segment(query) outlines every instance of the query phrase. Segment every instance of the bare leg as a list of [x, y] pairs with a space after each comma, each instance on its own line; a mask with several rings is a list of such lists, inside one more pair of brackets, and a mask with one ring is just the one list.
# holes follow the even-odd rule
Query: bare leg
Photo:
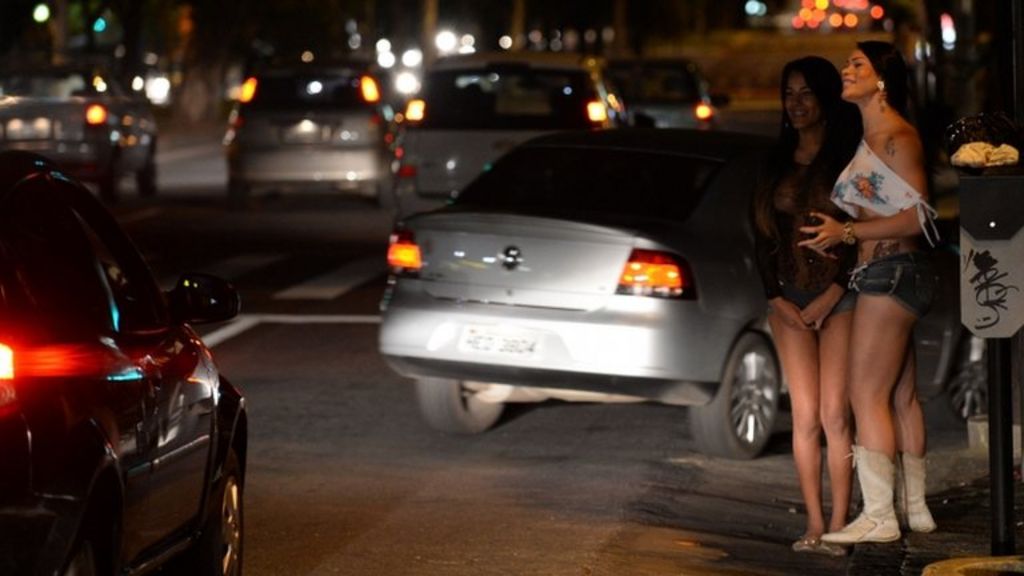
[[847, 385], [850, 334], [853, 312], [844, 312], [828, 318], [821, 329], [819, 338], [820, 402], [820, 417], [827, 441], [827, 456], [831, 493], [832, 510], [829, 525], [829, 532], [839, 531], [847, 522], [852, 485], [852, 437], [850, 407]]
[[850, 398], [856, 424], [858, 443], [866, 449], [885, 454], [891, 459], [896, 455], [896, 438], [893, 417], [890, 409], [893, 389], [904, 368], [905, 354], [915, 319], [913, 315], [890, 297], [860, 294], [854, 313], [850, 352]]
[[924, 456], [926, 449], [926, 432], [922, 407], [917, 396], [916, 385], [916, 360], [913, 345], [908, 343], [907, 357], [892, 399], [897, 449], [901, 452], [920, 457]]
[[797, 330], [788, 326], [773, 314], [769, 318], [776, 345], [789, 387], [793, 420], [792, 438], [794, 458], [801, 490], [808, 516], [805, 536], [818, 537], [825, 530], [821, 493], [821, 424], [819, 418], [819, 396], [817, 354], [817, 337], [815, 332]]

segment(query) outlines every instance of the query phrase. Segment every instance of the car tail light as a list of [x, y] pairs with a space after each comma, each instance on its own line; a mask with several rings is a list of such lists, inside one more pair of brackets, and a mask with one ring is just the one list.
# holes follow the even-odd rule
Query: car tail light
[[380, 101], [380, 93], [378, 85], [375, 79], [365, 75], [360, 78], [360, 88], [362, 97], [366, 103], [376, 103]]
[[13, 384], [14, 372], [14, 354], [12, 348], [5, 344], [0, 344], [0, 409], [16, 401], [15, 389]]
[[622, 271], [616, 293], [624, 295], [634, 295], [681, 299], [696, 299], [696, 292], [692, 274], [686, 262], [677, 256], [661, 251], [634, 249]]
[[406, 120], [412, 122], [418, 122], [423, 120], [425, 113], [425, 101], [421, 99], [414, 99], [409, 101], [406, 108], [405, 117]]
[[240, 89], [239, 96], [239, 102], [244, 104], [252, 101], [255, 96], [258, 84], [258, 80], [254, 77], [248, 77], [243, 83]]
[[404, 179], [415, 178], [417, 174], [417, 169], [415, 165], [407, 164], [403, 164], [398, 168], [397, 176]]
[[587, 115], [590, 122], [597, 124], [604, 123], [608, 118], [607, 108], [603, 102], [596, 100], [587, 103]]
[[103, 124], [107, 121], [108, 115], [107, 109], [102, 104], [91, 104], [86, 109], [85, 117], [87, 124], [94, 126]]
[[706, 103], [703, 102], [696, 105], [694, 109], [694, 113], [695, 117], [699, 120], [706, 121], [711, 119], [714, 115], [714, 111], [712, 107]]
[[415, 275], [422, 267], [421, 251], [411, 231], [405, 230], [400, 230], [391, 234], [387, 257], [389, 267], [394, 274]]

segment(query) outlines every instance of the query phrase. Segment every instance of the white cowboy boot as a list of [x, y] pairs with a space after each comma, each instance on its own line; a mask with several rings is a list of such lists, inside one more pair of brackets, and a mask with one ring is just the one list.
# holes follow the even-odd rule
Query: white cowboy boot
[[895, 473], [895, 463], [884, 453], [871, 451], [859, 446], [853, 446], [854, 464], [860, 484], [864, 503], [864, 510], [855, 520], [838, 532], [824, 534], [821, 539], [825, 542], [848, 545], [864, 542], [891, 542], [899, 539], [901, 535], [893, 504]]
[[923, 457], [914, 456], [908, 453], [903, 453], [900, 458], [902, 471], [900, 475], [903, 486], [898, 488], [896, 503], [911, 531], [928, 533], [934, 531], [937, 526], [928, 508], [925, 497], [925, 489], [926, 463]]

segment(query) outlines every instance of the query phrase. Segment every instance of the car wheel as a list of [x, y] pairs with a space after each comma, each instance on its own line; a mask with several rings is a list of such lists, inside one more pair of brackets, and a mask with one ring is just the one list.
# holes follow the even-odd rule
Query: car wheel
[[210, 504], [207, 517], [198, 540], [186, 559], [186, 565], [182, 570], [183, 574], [202, 576], [239, 576], [242, 572], [243, 520], [243, 496], [241, 471], [236, 454], [231, 449], [225, 462], [222, 475]]
[[92, 541], [88, 538], [83, 538], [78, 544], [66, 568], [63, 573], [63, 576], [97, 576], [99, 571]]
[[973, 416], [983, 415], [987, 414], [988, 406], [988, 378], [986, 345], [984, 340], [972, 335], [968, 334], [961, 345], [958, 354], [958, 361], [956, 371], [951, 377], [946, 389], [947, 396], [950, 408], [960, 419], [965, 421]]
[[138, 191], [141, 197], [152, 197], [156, 195], [157, 191], [157, 172], [155, 159], [156, 149], [156, 141], [150, 147], [145, 165], [135, 174]]
[[496, 423], [504, 409], [504, 404], [499, 402], [486, 402], [477, 398], [477, 392], [466, 386], [464, 381], [452, 379], [434, 378], [425, 378], [416, 380], [416, 390], [420, 409], [424, 418], [431, 427], [445, 432], [461, 434], [474, 434], [482, 432], [490, 428]]
[[247, 207], [248, 201], [250, 196], [251, 188], [245, 181], [235, 178], [230, 178], [228, 185], [228, 208], [235, 210], [241, 210]]
[[750, 459], [760, 454], [772, 434], [777, 416], [780, 391], [780, 370], [772, 345], [765, 336], [749, 331], [741, 336], [730, 353], [718, 391], [714, 399], [707, 405], [691, 408], [690, 421], [691, 432], [700, 450], [706, 454], [738, 459]]

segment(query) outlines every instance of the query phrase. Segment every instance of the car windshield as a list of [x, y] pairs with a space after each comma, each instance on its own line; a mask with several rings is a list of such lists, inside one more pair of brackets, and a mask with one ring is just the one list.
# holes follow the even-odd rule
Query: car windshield
[[700, 88], [695, 66], [687, 63], [646, 63], [635, 65], [616, 65], [611, 69], [609, 74], [616, 86], [622, 90], [627, 99], [640, 102], [663, 103], [693, 102], [701, 99]]
[[333, 109], [349, 109], [366, 107], [367, 103], [362, 96], [360, 85], [361, 74], [354, 71], [283, 74], [269, 74], [257, 77], [257, 87], [252, 101], [247, 104], [247, 108], [254, 110]]
[[518, 149], [509, 154], [465, 188], [456, 200], [456, 204], [505, 211], [568, 214], [582, 213], [615, 215], [622, 217], [682, 221], [687, 218], [702, 198], [710, 180], [720, 164], [709, 160], [690, 158], [678, 155], [608, 149], [563, 148], [538, 146]]
[[75, 71], [38, 74], [8, 74], [0, 75], [0, 96], [20, 96], [50, 98], [66, 98], [74, 96], [92, 96], [114, 90], [110, 79], [101, 75]]
[[438, 71], [430, 74], [425, 83], [426, 110], [421, 126], [428, 128], [478, 130], [498, 129], [505, 130], [548, 130], [589, 128], [591, 125], [587, 117], [587, 102], [598, 97], [585, 71], [559, 70], [546, 70], [523, 67], [495, 67], [480, 70]]

